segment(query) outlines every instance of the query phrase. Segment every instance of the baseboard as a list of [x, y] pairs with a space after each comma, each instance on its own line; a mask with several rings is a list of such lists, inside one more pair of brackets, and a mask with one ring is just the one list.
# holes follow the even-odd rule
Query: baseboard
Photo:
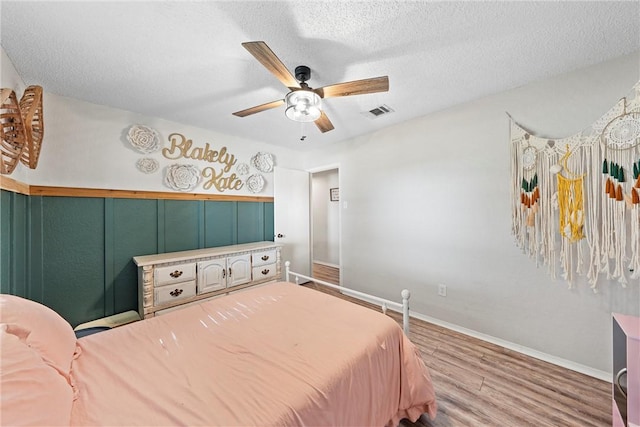
[[334, 264], [326, 262], [320, 261], [314, 261], [316, 260], [312, 261], [313, 264], [317, 264], [326, 266], [334, 268], [339, 268], [339, 265]]
[[[423, 321], [488, 342], [555, 365], [592, 377], [611, 383], [613, 378], [611, 373], [599, 370], [542, 352], [517, 344], [479, 332], [463, 327], [412, 311], [410, 311], [410, 316]], [[379, 306], [377, 302], [353, 295], [350, 296]], [[387, 309], [398, 312], [401, 311], [390, 307]], [[345, 294], [350, 294], [346, 290]]]

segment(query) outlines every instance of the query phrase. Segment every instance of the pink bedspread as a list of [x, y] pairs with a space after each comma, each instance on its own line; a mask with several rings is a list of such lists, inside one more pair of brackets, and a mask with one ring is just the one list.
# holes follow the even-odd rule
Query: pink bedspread
[[435, 417], [436, 404], [430, 376], [416, 349], [393, 320], [385, 315], [325, 294], [288, 283], [282, 282], [244, 291], [172, 312], [164, 315], [79, 339], [81, 353], [71, 366], [77, 396], [72, 410], [72, 425], [139, 426], [187, 425], [192, 426], [307, 425], [372, 426], [397, 425], [401, 418], [417, 419], [425, 411]]

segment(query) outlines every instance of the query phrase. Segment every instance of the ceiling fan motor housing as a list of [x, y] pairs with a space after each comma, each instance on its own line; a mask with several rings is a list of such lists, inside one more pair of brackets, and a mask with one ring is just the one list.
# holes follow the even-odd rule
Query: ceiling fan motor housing
[[295, 76], [298, 81], [303, 82], [304, 82], [310, 79], [310, 75], [311, 71], [309, 67], [302, 65], [295, 67]]

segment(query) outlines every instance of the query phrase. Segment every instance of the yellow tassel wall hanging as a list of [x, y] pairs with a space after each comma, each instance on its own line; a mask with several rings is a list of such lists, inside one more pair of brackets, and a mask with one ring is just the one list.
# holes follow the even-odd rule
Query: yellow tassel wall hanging
[[567, 237], [572, 242], [578, 241], [585, 237], [583, 232], [584, 220], [583, 177], [570, 179], [558, 174], [557, 176], [560, 232], [562, 236]]

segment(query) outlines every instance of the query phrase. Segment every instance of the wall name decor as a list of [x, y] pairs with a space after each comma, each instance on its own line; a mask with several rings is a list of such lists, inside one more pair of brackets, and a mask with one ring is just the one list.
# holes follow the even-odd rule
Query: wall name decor
[[228, 153], [226, 147], [222, 147], [219, 151], [210, 149], [210, 143], [206, 143], [204, 147], [192, 147], [193, 143], [191, 139], [187, 139], [184, 135], [177, 133], [173, 133], [168, 136], [172, 146], [162, 149], [162, 153], [165, 158], [175, 160], [181, 158], [206, 161], [210, 163], [216, 163], [224, 164], [223, 172], [228, 173], [237, 161], [235, 155]]
[[223, 192], [228, 189], [239, 190], [245, 185], [234, 172], [228, 176], [224, 177], [224, 170], [220, 170], [217, 174], [215, 168], [211, 167], [205, 167], [202, 172], [202, 176], [210, 180], [203, 182], [203, 188], [207, 190], [214, 186], [218, 191]]
[[[141, 173], [152, 174], [159, 170], [160, 164], [153, 156], [159, 149], [164, 158], [172, 160], [187, 159], [205, 162], [209, 166], [199, 167], [194, 164], [174, 163], [164, 168], [164, 184], [173, 190], [185, 192], [194, 191], [201, 183], [204, 190], [214, 190], [221, 193], [227, 190], [237, 191], [245, 189], [254, 194], [262, 192], [266, 182], [261, 173], [273, 173], [275, 162], [274, 156], [270, 153], [264, 152], [257, 152], [251, 158], [250, 165], [246, 163], [239, 163], [236, 155], [229, 152], [227, 147], [214, 148], [207, 142], [203, 146], [195, 145], [192, 140], [177, 132], [171, 133], [168, 137], [169, 145], [163, 148], [159, 132], [148, 126], [137, 124], [131, 126], [126, 134], [126, 138], [134, 150], [152, 157], [140, 158], [136, 163], [136, 167]], [[251, 173], [252, 168], [260, 173]]]
[[166, 158], [174, 160], [182, 158], [204, 161], [211, 163], [218, 163], [224, 166], [218, 169], [212, 166], [205, 167], [202, 171], [202, 177], [207, 179], [203, 184], [203, 189], [208, 190], [213, 187], [221, 192], [228, 190], [241, 190], [245, 183], [234, 173], [227, 175], [238, 161], [235, 156], [227, 151], [227, 147], [223, 147], [218, 150], [212, 149], [209, 143], [205, 143], [204, 147], [193, 146], [193, 141], [178, 133], [173, 133], [169, 135], [170, 147], [162, 149], [162, 155]]

